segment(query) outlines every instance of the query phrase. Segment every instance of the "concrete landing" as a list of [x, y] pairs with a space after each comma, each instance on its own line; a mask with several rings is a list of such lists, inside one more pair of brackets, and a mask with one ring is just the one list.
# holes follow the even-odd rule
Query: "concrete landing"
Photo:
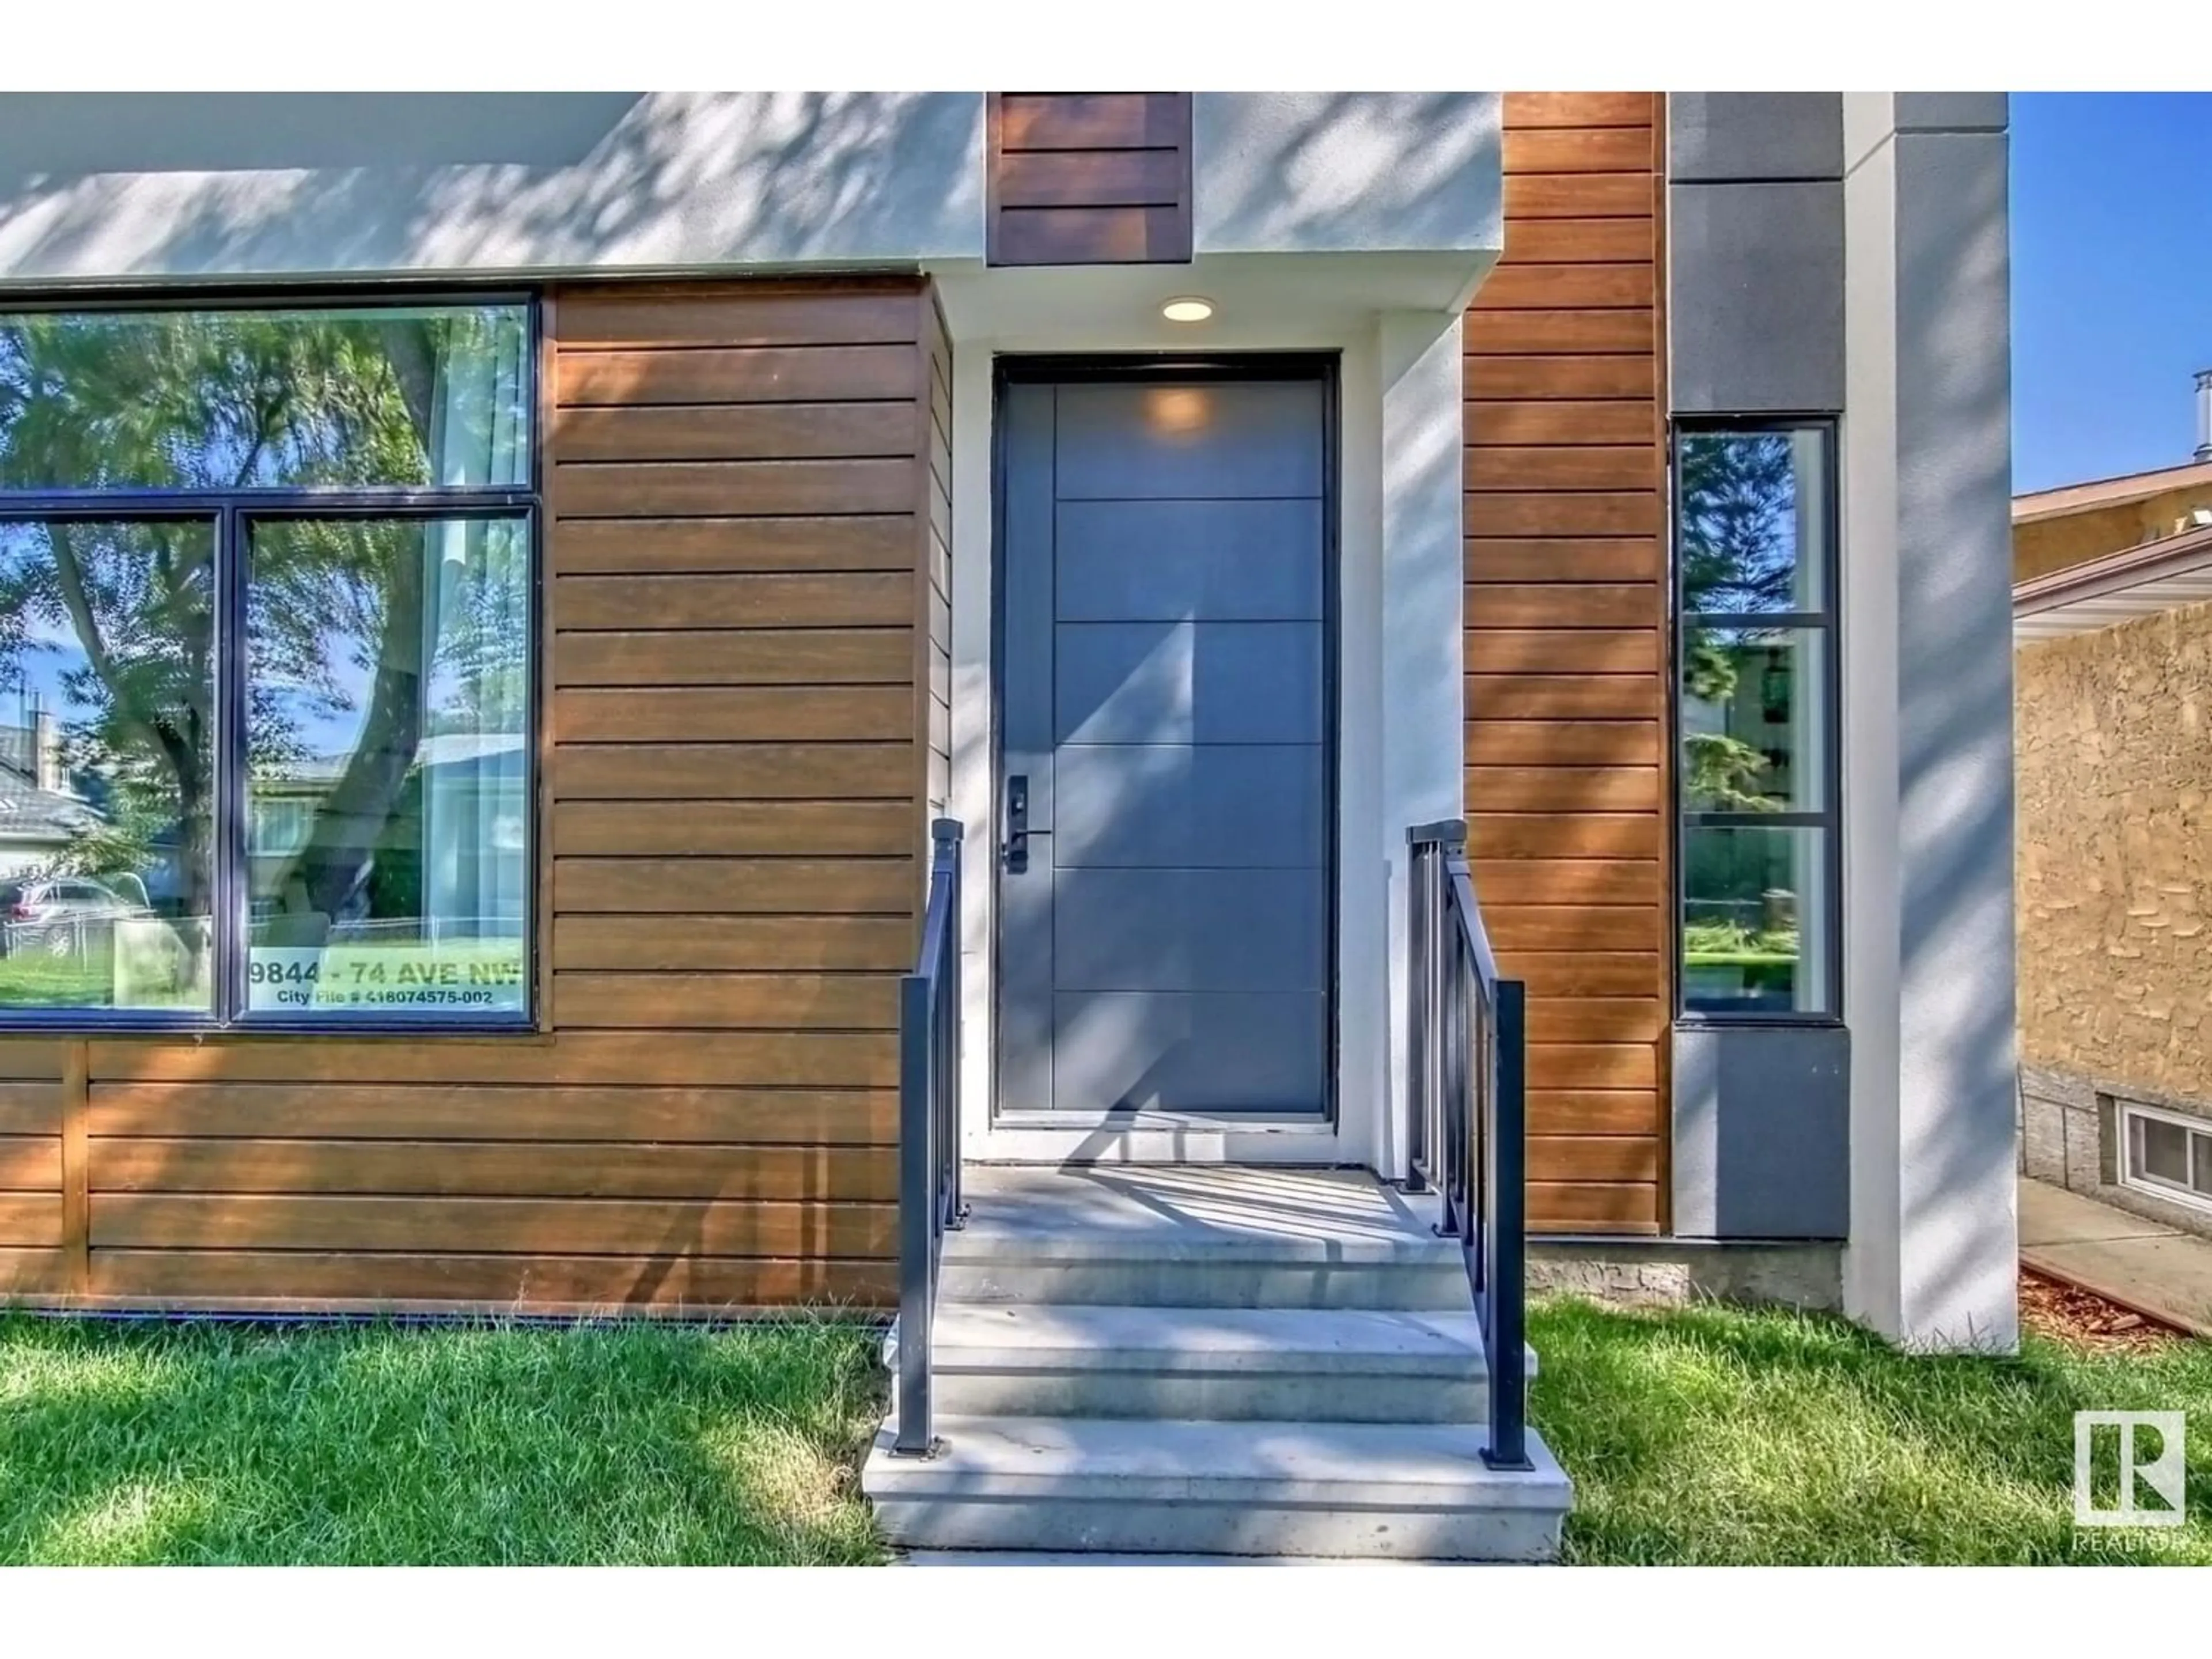
[[2021, 1260], [2025, 1266], [2069, 1281], [2212, 1339], [2212, 1240], [2104, 1204], [2046, 1182], [2023, 1178], [2020, 1183]]
[[948, 1247], [977, 1253], [1013, 1245], [1029, 1255], [1059, 1245], [1089, 1254], [1105, 1243], [1125, 1243], [1157, 1257], [1232, 1249], [1242, 1255], [1262, 1248], [1280, 1260], [1383, 1261], [1455, 1256], [1456, 1246], [1436, 1237], [1430, 1224], [1435, 1200], [1409, 1199], [1365, 1171], [1235, 1166], [1155, 1165], [1048, 1167], [983, 1164], [966, 1169], [963, 1191], [974, 1207], [970, 1224]]
[[1057, 1167], [972, 1165], [963, 1177], [972, 1212], [967, 1227], [945, 1237], [940, 1293], [947, 1302], [1206, 1308], [1278, 1308], [1466, 1310], [1469, 1298], [1459, 1243], [1432, 1232], [1433, 1198], [1411, 1200], [1364, 1171], [1212, 1165]]

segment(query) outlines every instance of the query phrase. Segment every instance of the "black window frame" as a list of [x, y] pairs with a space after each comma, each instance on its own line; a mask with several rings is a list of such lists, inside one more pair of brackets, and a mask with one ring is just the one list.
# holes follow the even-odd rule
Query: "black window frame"
[[[1668, 930], [1676, 1024], [1699, 1027], [1837, 1027], [1844, 1024], [1844, 891], [1841, 851], [1844, 726], [1840, 640], [1842, 563], [1838, 422], [1832, 414], [1786, 414], [1678, 416], [1668, 423], [1668, 537], [1672, 620], [1668, 697], [1674, 878]], [[1692, 810], [1686, 806], [1682, 745], [1682, 678], [1688, 630], [1693, 626], [1796, 629], [1822, 636], [1820, 806], [1819, 810], [1763, 812]], [[1698, 1009], [1689, 1006], [1685, 947], [1689, 830], [1701, 828], [1800, 829], [1820, 831], [1826, 849], [1821, 898], [1825, 909], [1824, 963], [1828, 994], [1821, 1010]], [[1692, 611], [1684, 593], [1682, 441], [1703, 436], [1796, 434], [1807, 431], [1820, 439], [1822, 554], [1819, 611]]]
[[[516, 307], [524, 314], [521, 379], [529, 450], [526, 483], [519, 485], [249, 487], [224, 490], [69, 488], [22, 490], [0, 487], [0, 525], [54, 521], [206, 523], [214, 526], [216, 744], [210, 961], [215, 979], [210, 1011], [0, 1006], [0, 1035], [220, 1034], [278, 1037], [538, 1036], [545, 1030], [542, 964], [543, 704], [545, 697], [544, 503], [547, 436], [542, 382], [543, 308], [538, 292], [508, 287], [480, 289], [397, 286], [348, 291], [214, 288], [155, 295], [88, 292], [0, 295], [0, 314], [368, 311], [409, 307]], [[303, 1016], [248, 1009], [250, 833], [246, 728], [247, 538], [256, 521], [339, 520], [502, 520], [524, 525], [529, 657], [522, 750], [526, 778], [523, 857], [528, 896], [523, 907], [522, 1006], [519, 1012], [459, 1016], [392, 1010], [345, 1016]]]

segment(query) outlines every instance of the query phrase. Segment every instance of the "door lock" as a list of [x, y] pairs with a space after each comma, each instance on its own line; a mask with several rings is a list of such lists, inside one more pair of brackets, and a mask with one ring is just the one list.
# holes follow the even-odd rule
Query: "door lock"
[[1012, 775], [1007, 778], [1006, 811], [1006, 836], [1001, 851], [1006, 872], [1016, 874], [1025, 872], [1029, 865], [1029, 782], [1025, 775]]

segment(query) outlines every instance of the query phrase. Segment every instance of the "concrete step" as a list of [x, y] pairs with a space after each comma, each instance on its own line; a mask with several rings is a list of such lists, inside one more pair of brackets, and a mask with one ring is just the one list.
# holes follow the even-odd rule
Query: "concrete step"
[[878, 1437], [863, 1474], [886, 1539], [899, 1548], [933, 1550], [1103, 1551], [1136, 1553], [1521, 1561], [1553, 1559], [1572, 1489], [1556, 1462], [1532, 1433], [1530, 1472], [1491, 1471], [1478, 1456], [1484, 1431], [1474, 1425], [1268, 1422], [1205, 1422], [945, 1415], [937, 1419], [942, 1449], [928, 1460], [892, 1457], [890, 1425]]
[[945, 1301], [1200, 1308], [1344, 1308], [1442, 1311], [1466, 1310], [1470, 1300], [1459, 1245], [1430, 1230], [1430, 1204], [1402, 1195], [1364, 1171], [1216, 1166], [1081, 1166], [1064, 1169], [980, 1165], [965, 1172], [971, 1216], [966, 1227], [945, 1237], [940, 1285]]
[[1116, 1307], [1018, 1304], [941, 1304], [934, 1326], [934, 1401], [947, 1414], [1293, 1421], [1474, 1423], [1486, 1419], [1487, 1396], [1481, 1333], [1472, 1311]]

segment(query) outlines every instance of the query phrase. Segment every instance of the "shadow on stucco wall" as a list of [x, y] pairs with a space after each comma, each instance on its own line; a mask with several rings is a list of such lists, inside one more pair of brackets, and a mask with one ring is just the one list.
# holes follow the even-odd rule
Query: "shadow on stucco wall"
[[1901, 1085], [1927, 1105], [1908, 1116], [1899, 1170], [1907, 1235], [1921, 1241], [1907, 1273], [1907, 1328], [2009, 1346], [2011, 1329], [1961, 1330], [1996, 1302], [2009, 1306], [2014, 1247], [2011, 1195], [2014, 1160], [2014, 836], [2009, 560], [2008, 254], [2005, 145], [1990, 135], [1912, 134], [1899, 137], [1898, 311], [1899, 730]]
[[768, 264], [981, 252], [981, 96], [973, 94], [79, 94], [11, 98], [0, 106], [0, 277], [17, 280], [294, 276], [378, 271], [469, 271]]

